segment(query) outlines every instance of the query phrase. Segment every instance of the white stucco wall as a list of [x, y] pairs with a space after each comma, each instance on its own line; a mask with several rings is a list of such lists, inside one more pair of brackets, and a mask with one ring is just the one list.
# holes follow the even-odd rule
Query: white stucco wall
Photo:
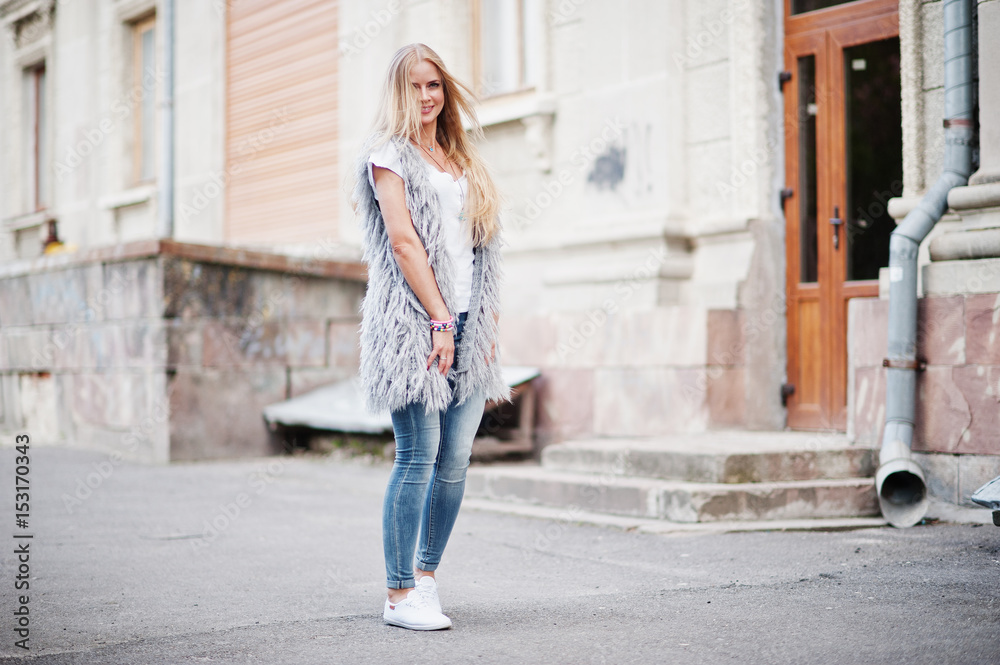
[[226, 78], [225, 64], [226, 32], [225, 2], [221, 0], [177, 0], [177, 40], [175, 64], [175, 130], [176, 142], [175, 165], [175, 207], [174, 238], [181, 241], [213, 244], [222, 242], [224, 236], [225, 128]]
[[[601, 303], [649, 257], [658, 257], [660, 278], [646, 280], [627, 306], [645, 308], [674, 304], [735, 308], [739, 283], [747, 277], [754, 243], [748, 230], [748, 219], [775, 219], [781, 153], [775, 109], [781, 105], [773, 78], [777, 61], [766, 56], [780, 28], [780, 4], [735, 0], [664, 2], [649, 0], [551, 0], [535, 5], [544, 16], [537, 91], [485, 100], [480, 111], [488, 139], [482, 150], [499, 179], [508, 203], [508, 303], [522, 311], [580, 310]], [[471, 3], [445, 0], [378, 4], [351, 0], [341, 3], [341, 43], [345, 53], [341, 70], [343, 163], [350, 164], [370, 122], [387, 63], [398, 45], [421, 40], [439, 51], [456, 75], [471, 79]], [[621, 180], [596, 182], [595, 161], [621, 157]], [[344, 223], [345, 241], [358, 241], [351, 225]], [[345, 200], [341, 218], [352, 219]]]

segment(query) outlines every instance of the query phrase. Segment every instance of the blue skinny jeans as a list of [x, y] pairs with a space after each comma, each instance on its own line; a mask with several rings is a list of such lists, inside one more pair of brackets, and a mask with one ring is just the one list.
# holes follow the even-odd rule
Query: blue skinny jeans
[[[460, 404], [452, 402], [446, 410], [427, 413], [423, 404], [412, 404], [391, 414], [396, 445], [394, 465], [388, 482], [383, 505], [383, 544], [388, 588], [401, 589], [415, 586], [414, 566], [426, 571], [436, 571], [455, 523], [464, 494], [465, 480], [474, 438], [484, 412], [485, 396], [481, 391]], [[460, 341], [465, 313], [459, 316], [455, 339]]]

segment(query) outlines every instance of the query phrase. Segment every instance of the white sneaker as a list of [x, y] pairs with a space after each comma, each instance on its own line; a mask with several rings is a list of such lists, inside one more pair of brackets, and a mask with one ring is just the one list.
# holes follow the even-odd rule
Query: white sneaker
[[453, 624], [448, 617], [430, 607], [422, 595], [414, 591], [410, 592], [404, 600], [392, 604], [387, 597], [385, 604], [383, 616], [386, 623], [414, 630], [434, 630], [450, 628]]
[[435, 578], [427, 575], [421, 577], [416, 581], [415, 588], [416, 592], [423, 597], [429, 607], [439, 613], [442, 611], [436, 582]]

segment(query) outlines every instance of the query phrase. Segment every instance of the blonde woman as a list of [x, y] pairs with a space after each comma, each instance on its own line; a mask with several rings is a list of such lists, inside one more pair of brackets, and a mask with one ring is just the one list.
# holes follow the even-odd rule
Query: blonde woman
[[370, 409], [391, 411], [397, 450], [383, 505], [383, 537], [388, 593], [383, 614], [387, 623], [421, 631], [448, 628], [452, 621], [441, 612], [435, 573], [459, 511], [473, 440], [488, 400], [508, 399], [510, 392], [502, 379], [497, 352], [500, 266], [497, 189], [472, 140], [462, 126], [463, 114], [473, 124], [475, 137], [481, 136], [468, 88], [451, 76], [438, 55], [423, 43], [401, 47], [390, 64], [372, 134], [362, 150], [356, 173], [354, 200], [363, 228], [363, 249], [370, 279], [362, 307], [361, 376]]

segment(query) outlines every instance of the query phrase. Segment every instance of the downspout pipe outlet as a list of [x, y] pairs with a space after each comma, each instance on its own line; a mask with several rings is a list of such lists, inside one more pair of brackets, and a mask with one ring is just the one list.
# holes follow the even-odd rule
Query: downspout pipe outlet
[[[880, 463], [875, 479], [880, 507], [883, 517], [894, 527], [903, 528], [915, 525], [923, 519], [929, 506], [929, 500], [924, 474], [920, 466], [912, 459], [908, 441], [912, 441], [912, 425], [905, 423], [892, 423], [893, 432], [884, 438], [880, 454]], [[908, 435], [902, 431], [909, 428]]]

